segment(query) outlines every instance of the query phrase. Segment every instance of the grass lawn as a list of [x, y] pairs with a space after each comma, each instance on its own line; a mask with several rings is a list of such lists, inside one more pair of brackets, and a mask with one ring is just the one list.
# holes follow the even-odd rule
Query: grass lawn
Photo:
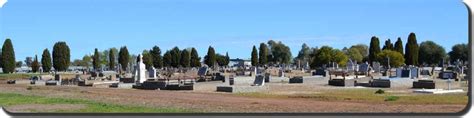
[[343, 89], [339, 90], [325, 90], [317, 91], [322, 93], [314, 94], [301, 94], [283, 95], [279, 94], [259, 93], [238, 93], [234, 95], [241, 96], [253, 97], [262, 98], [280, 98], [303, 99], [308, 99], [322, 101], [340, 101], [363, 102], [377, 103], [402, 104], [456, 104], [467, 105], [469, 99], [466, 93], [444, 94], [434, 95], [436, 94], [421, 94], [407, 93], [403, 94], [386, 92], [383, 94], [374, 94], [378, 90], [370, 89]]
[[[0, 93], [0, 105], [7, 107], [16, 105], [39, 104], [79, 104], [86, 105], [86, 108], [81, 109], [69, 110], [63, 110], [47, 111], [50, 112], [83, 113], [187, 113], [196, 112], [196, 111], [184, 109], [174, 108], [154, 108], [138, 106], [131, 106], [112, 104], [98, 102], [87, 100], [75, 99], [53, 98], [44, 97], [38, 96], [33, 96], [25, 95], [10, 93]], [[32, 110], [29, 112], [33, 112], [36, 110]]]
[[11, 74], [6, 74], [2, 73], [1, 75], [0, 73], [0, 80], [10, 80], [23, 79], [27, 79], [31, 77], [32, 76], [41, 75], [43, 74], [35, 73], [25, 73], [17, 74], [18, 73]]

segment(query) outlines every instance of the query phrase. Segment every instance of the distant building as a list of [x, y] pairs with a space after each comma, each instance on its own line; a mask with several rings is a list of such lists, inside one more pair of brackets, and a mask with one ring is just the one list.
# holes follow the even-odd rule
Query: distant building
[[236, 58], [238, 59], [230, 59], [229, 61], [229, 65], [227, 66], [234, 67], [248, 67], [253, 65], [251, 65], [251, 61], [249, 58], [248, 60], [242, 59]]

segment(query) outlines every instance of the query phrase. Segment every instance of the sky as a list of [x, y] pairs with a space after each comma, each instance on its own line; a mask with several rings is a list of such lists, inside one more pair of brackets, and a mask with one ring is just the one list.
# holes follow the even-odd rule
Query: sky
[[[281, 41], [290, 47], [294, 58], [304, 42], [311, 47], [319, 47], [327, 45], [340, 49], [357, 44], [364, 44], [368, 45], [372, 36], [380, 37], [381, 47], [386, 39], [391, 39], [393, 44], [399, 36], [405, 44], [410, 31], [416, 33], [418, 43], [427, 40], [431, 40], [441, 45], [449, 52], [454, 44], [468, 43], [468, 14], [467, 9], [461, 0], [9, 0], [0, 10], [0, 39], [11, 38], [14, 47], [17, 61], [23, 60], [28, 56], [40, 55], [45, 48], [51, 50], [55, 42], [66, 41], [70, 48], [72, 59], [78, 59], [87, 54], [92, 54], [95, 48], [105, 50], [114, 47], [126, 46], [132, 54], [137, 54], [156, 45], [160, 47], [163, 53], [177, 45], [180, 49], [196, 47], [201, 58], [205, 55], [209, 46], [213, 46], [217, 53], [224, 54], [228, 51], [230, 58], [250, 58], [252, 46], [271, 40]], [[4, 40], [0, 40], [1, 45]]]

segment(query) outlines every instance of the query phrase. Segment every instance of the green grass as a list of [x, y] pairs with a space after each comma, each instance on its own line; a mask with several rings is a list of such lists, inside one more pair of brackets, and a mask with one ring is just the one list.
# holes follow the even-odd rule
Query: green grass
[[[87, 106], [86, 108], [82, 109], [69, 110], [65, 110], [47, 111], [50, 112], [56, 112], [79, 113], [186, 113], [195, 112], [197, 111], [187, 109], [171, 108], [153, 108], [149, 107], [137, 106], [121, 105], [98, 102], [88, 100], [74, 99], [56, 98], [52, 98], [37, 96], [24, 95], [11, 93], [0, 93], [0, 105], [8, 108], [8, 106], [27, 104], [83, 104]], [[30, 110], [33, 111], [35, 110]]]
[[308, 94], [286, 95], [280, 95], [265, 93], [238, 93], [234, 95], [241, 96], [261, 98], [267, 98], [300, 99], [308, 99], [320, 101], [340, 101], [363, 102], [377, 103], [404, 104], [456, 104], [467, 105], [469, 97], [465, 93], [455, 94], [442, 94], [438, 95], [430, 94], [412, 94], [414, 93], [399, 94], [387, 92], [385, 90], [384, 94], [375, 94], [377, 90], [371, 89], [345, 89], [341, 90], [325, 90], [317, 91], [321, 93], [313, 94]]

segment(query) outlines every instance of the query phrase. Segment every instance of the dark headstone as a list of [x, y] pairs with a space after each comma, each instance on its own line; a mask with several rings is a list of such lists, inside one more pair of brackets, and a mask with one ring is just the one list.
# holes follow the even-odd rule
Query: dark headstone
[[303, 77], [301, 76], [297, 76], [289, 79], [289, 83], [303, 83]]
[[404, 78], [409, 78], [410, 76], [410, 70], [401, 70], [401, 77]]
[[118, 81], [125, 83], [135, 83], [135, 79], [133, 78], [120, 78], [120, 80]]
[[202, 67], [198, 69], [198, 75], [201, 76], [205, 76], [207, 74], [208, 68], [209, 67]]
[[325, 78], [326, 74], [326, 71], [323, 69], [317, 69], [311, 74], [314, 76], [324, 76]]
[[431, 74], [429, 70], [421, 70], [420, 73], [420, 75], [426, 75], [431, 76]]
[[264, 76], [262, 75], [257, 75], [255, 78], [253, 85], [258, 86], [263, 86], [264, 84]]
[[8, 79], [7, 84], [15, 84], [16, 82], [16, 80], [9, 80]]
[[270, 82], [271, 77], [270, 74], [271, 73], [265, 73], [265, 82]]
[[418, 88], [431, 89], [435, 89], [435, 85], [434, 81], [430, 80], [421, 80], [417, 81], [414, 81], [413, 84], [413, 88]]
[[328, 85], [337, 86], [345, 86], [349, 87], [351, 86], [355, 86], [355, 80], [351, 80], [337, 79], [331, 79], [329, 80], [328, 81]]
[[371, 87], [375, 87], [390, 88], [391, 87], [391, 83], [390, 80], [386, 79], [375, 79], [373, 80], [372, 80], [369, 82], [371, 86]]

